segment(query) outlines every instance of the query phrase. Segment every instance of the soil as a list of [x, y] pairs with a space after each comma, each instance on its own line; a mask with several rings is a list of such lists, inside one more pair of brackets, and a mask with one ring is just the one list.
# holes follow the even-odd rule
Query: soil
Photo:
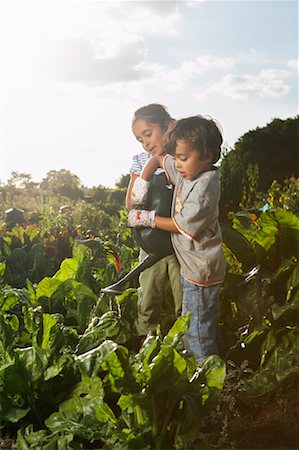
[[229, 450], [250, 450], [261, 449], [276, 450], [299, 449], [299, 379], [297, 379], [281, 385], [275, 392], [259, 398], [250, 398], [231, 391], [229, 387], [225, 388], [216, 413], [212, 413], [209, 430], [206, 430], [208, 437], [210, 449]]
[[[235, 386], [230, 383], [226, 383], [221, 397], [215, 410], [210, 414], [208, 424], [205, 429], [201, 430], [207, 437], [208, 445], [205, 449], [216, 450], [299, 450], [299, 379], [295, 379], [280, 386], [275, 392], [259, 398], [250, 398], [240, 394]], [[0, 449], [8, 450], [17, 448], [14, 440], [0, 436]], [[191, 448], [195, 450], [203, 449], [202, 443], [197, 445], [195, 440]]]
[[0, 449], [15, 449], [17, 448], [14, 440], [8, 439], [4, 439], [0, 437]]

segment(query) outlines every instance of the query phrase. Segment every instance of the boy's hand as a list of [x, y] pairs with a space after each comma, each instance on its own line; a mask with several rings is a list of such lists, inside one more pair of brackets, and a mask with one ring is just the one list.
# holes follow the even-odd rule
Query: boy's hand
[[132, 209], [134, 210], [130, 210], [128, 217], [128, 226], [131, 227], [149, 227], [154, 228], [156, 227], [155, 222], [155, 217], [156, 211], [152, 210], [153, 211], [140, 210]]
[[135, 180], [131, 193], [131, 201], [133, 206], [136, 206], [145, 204], [147, 197], [149, 186], [149, 182], [145, 180], [140, 177], [139, 177]]

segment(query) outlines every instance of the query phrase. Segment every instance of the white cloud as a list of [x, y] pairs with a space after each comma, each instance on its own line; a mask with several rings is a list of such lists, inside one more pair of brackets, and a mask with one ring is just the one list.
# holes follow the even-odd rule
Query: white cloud
[[287, 85], [281, 80], [274, 79], [269, 81], [263, 85], [262, 89], [262, 93], [266, 95], [274, 97], [278, 96], [279, 97], [285, 95], [290, 91], [290, 87]]
[[28, 81], [39, 74], [52, 80], [98, 86], [147, 78], [152, 75], [151, 68], [147, 69], [147, 51], [144, 39], [149, 35], [158, 36], [176, 34], [182, 17], [180, 11], [181, 6], [185, 1], [178, 2], [174, 1], [93, 1], [85, 2], [72, 0], [60, 2], [48, 1], [38, 3], [24, 2], [18, 11], [17, 2], [5, 5], [5, 56], [6, 76], [11, 79], [26, 71]]
[[258, 76], [261, 80], [268, 80], [280, 78], [285, 78], [288, 76], [288, 72], [284, 71], [285, 70], [271, 69], [264, 69], [266, 70], [262, 70]]
[[290, 60], [287, 62], [287, 66], [293, 69], [297, 69], [298, 71], [299, 67], [299, 59], [292, 59], [294, 60]]
[[178, 26], [183, 16], [180, 11], [181, 5], [184, 1], [179, 2], [175, 1], [163, 1], [135, 1], [107, 2], [99, 3], [98, 8], [98, 20], [104, 17], [104, 23], [100, 23], [102, 28], [107, 30], [111, 39], [111, 29], [120, 34], [126, 33], [133, 34], [139, 34], [146, 35], [153, 34], [162, 36], [176, 34]]
[[145, 81], [147, 83], [156, 84], [160, 89], [161, 91], [174, 92], [185, 86], [189, 82], [196, 80], [198, 76], [200, 76], [208, 72], [208, 71], [215, 72], [231, 69], [235, 63], [232, 58], [220, 57], [212, 55], [203, 55], [193, 60], [183, 61], [178, 68], [171, 69], [165, 66], [157, 64], [148, 64], [146, 69], [152, 73], [152, 77]]
[[220, 57], [212, 55], [203, 55], [199, 57], [194, 61], [184, 61], [181, 68], [184, 72], [190, 70], [194, 74], [200, 74], [208, 70], [213, 69], [217, 69], [226, 70], [234, 66], [234, 61], [232, 58]]
[[[118, 78], [115, 74], [112, 79], [127, 79], [145, 76], [145, 72], [130, 68], [122, 56], [130, 57], [138, 54], [141, 64], [143, 61], [142, 48], [143, 36], [153, 35], [158, 36], [176, 34], [181, 17], [180, 10], [180, 2], [166, 1], [112, 1], [90, 1], [86, 2], [70, 0], [61, 2], [49, 1], [35, 3], [30, 1], [5, 3], [3, 10], [3, 30], [6, 72], [20, 73], [20, 65], [26, 65], [26, 70], [35, 73], [37, 64], [45, 61], [49, 49], [47, 42], [56, 40], [56, 44], [50, 50], [52, 63], [58, 60], [61, 64], [61, 74], [56, 73], [56, 77], [68, 80], [77, 77], [71, 73], [72, 69], [78, 70], [77, 79], [92, 79], [91, 71], [95, 72], [94, 79], [99, 70], [107, 73], [103, 79], [107, 79], [116, 62], [120, 57], [120, 64], [118, 68], [122, 73]], [[79, 62], [84, 62], [83, 68]], [[85, 66], [89, 62], [89, 69]], [[77, 56], [74, 51], [79, 51]], [[66, 67], [68, 61], [70, 67]]]
[[200, 93], [196, 94], [196, 99], [201, 99], [205, 98], [210, 94], [220, 94], [226, 97], [229, 97], [233, 99], [247, 99], [251, 95], [267, 96], [276, 97], [285, 95], [290, 91], [290, 87], [284, 82], [282, 78], [286, 78], [288, 75], [286, 71], [274, 69], [266, 69], [268, 70], [263, 70], [257, 75], [252, 75], [248, 74], [242, 75], [236, 75], [228, 74], [223, 77], [221, 81], [209, 86], [206, 90], [204, 94]]
[[142, 39], [137, 39], [133, 41], [125, 43], [117, 49], [115, 54], [107, 56], [102, 56], [97, 54], [96, 42], [89, 38], [83, 37], [74, 37], [58, 41], [51, 42], [48, 51], [46, 52], [47, 58], [44, 62], [44, 67], [49, 77], [53, 79], [68, 82], [74, 82], [89, 85], [102, 85], [120, 82], [126, 82], [141, 79], [149, 76], [149, 72], [143, 67], [146, 60], [146, 49]]
[[[126, 9], [128, 16], [132, 16], [132, 13], [135, 17], [145, 17], [149, 12], [157, 16], [162, 16], [160, 15], [166, 16], [177, 15], [179, 8], [179, 2], [170, 0], [148, 1], [144, 1], [136, 0], [134, 1], [126, 1], [122, 2]], [[180, 2], [184, 4], [184, 0]]]

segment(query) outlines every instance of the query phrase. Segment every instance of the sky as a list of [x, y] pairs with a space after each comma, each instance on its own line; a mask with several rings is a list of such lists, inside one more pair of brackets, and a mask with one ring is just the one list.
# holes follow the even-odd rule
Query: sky
[[123, 174], [128, 174], [133, 155], [142, 151], [131, 130], [131, 121], [135, 109], [150, 103], [160, 103], [166, 106], [172, 117], [180, 118], [199, 114], [213, 116], [222, 126], [225, 147], [233, 148], [236, 141], [246, 132], [265, 126], [275, 118], [284, 119], [298, 115], [298, 1], [260, 0], [256, 1], [236, 0], [151, 1], [45, 0], [0, 0], [0, 113], [0, 181], [5, 183], [13, 172], [31, 174], [33, 181], [40, 182], [49, 171], [65, 169], [78, 176], [85, 187], [99, 186], [113, 187]]

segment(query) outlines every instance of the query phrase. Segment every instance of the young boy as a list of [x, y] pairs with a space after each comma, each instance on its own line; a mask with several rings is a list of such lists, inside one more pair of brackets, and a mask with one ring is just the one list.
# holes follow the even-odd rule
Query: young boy
[[201, 361], [209, 355], [218, 353], [217, 338], [218, 331], [217, 326], [219, 310], [219, 292], [220, 286], [224, 279], [226, 266], [225, 260], [222, 250], [222, 239], [220, 226], [218, 220], [218, 205], [220, 198], [220, 177], [218, 169], [213, 165], [220, 157], [223, 139], [218, 127], [212, 119], [198, 116], [177, 120], [169, 129], [165, 136], [165, 150], [169, 153], [175, 155], [154, 156], [148, 161], [132, 191], [135, 203], [143, 204], [146, 198], [148, 182], [157, 167], [164, 167], [169, 180], [175, 187], [171, 218], [167, 218], [156, 216], [155, 211], [131, 210], [129, 214], [128, 225], [132, 227], [145, 226], [155, 227], [171, 232], [173, 246], [180, 264], [183, 292], [182, 314], [192, 311], [190, 326], [184, 338], [185, 348], [193, 353], [197, 361]]

